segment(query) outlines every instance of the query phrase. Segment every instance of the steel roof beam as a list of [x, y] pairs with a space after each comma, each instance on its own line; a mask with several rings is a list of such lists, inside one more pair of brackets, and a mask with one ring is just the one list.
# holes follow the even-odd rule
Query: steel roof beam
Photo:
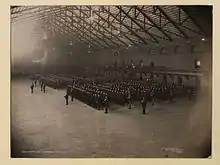
[[[65, 22], [65, 19], [64, 19], [56, 14], [55, 13], [56, 16], [56, 21], [58, 21], [67, 28], [71, 35], [72, 33], [73, 35], [72, 31], [69, 30], [72, 30], [70, 27], [65, 24], [63, 24], [63, 22], [57, 19], [57, 17], [58, 17], [64, 20]], [[91, 42], [89, 43], [95, 46], [98, 46], [89, 40], [87, 41]], [[80, 35], [83, 39], [84, 37], [79, 34], [77, 35]], [[99, 46], [100, 46], [99, 42], [98, 45]], [[75, 33], [74, 36], [76, 37]], [[85, 39], [87, 40], [86, 37]], [[53, 18], [54, 18], [54, 17], [53, 16]], [[76, 28], [76, 27], [75, 26], [75, 28]], [[77, 28], [77, 30], [78, 30], [78, 29]]]
[[188, 39], [189, 38], [185, 32], [178, 26], [176, 22], [171, 19], [168, 14], [165, 13], [165, 12], [161, 7], [157, 6], [155, 7], [165, 16], [167, 20], [171, 22], [174, 26], [184, 37], [184, 38]]
[[[25, 9], [13, 12], [12, 10], [11, 12], [12, 16], [13, 14], [17, 14], [22, 12], [32, 10], [38, 8], [40, 6], [36, 7], [30, 7], [30, 8], [26, 6], [21, 6], [26, 8]], [[19, 8], [20, 8], [20, 7], [19, 6]]]
[[[82, 42], [80, 43], [86, 43], [94, 45], [96, 48], [97, 46], [97, 45], [93, 43], [89, 42], [91, 41], [89, 40], [86, 41], [86, 38], [82, 37], [84, 39], [82, 39], [78, 37], [82, 35], [77, 36], [76, 34], [70, 32], [68, 28], [67, 31], [65, 28], [65, 30], [61, 28], [60, 23], [59, 25], [56, 21], [60, 22], [62, 25], [61, 21], [56, 18], [55, 19], [51, 21], [52, 20], [49, 21], [47, 18], [47, 22], [49, 22], [49, 24], [52, 22], [55, 26], [56, 24], [55, 28], [58, 28], [66, 34], [71, 37], [71, 40], [75, 40], [76, 39], [80, 41]], [[55, 27], [53, 26], [52, 26], [53, 28]]]
[[182, 9], [193, 22], [198, 28], [201, 33], [200, 34], [205, 36], [205, 34], [201, 27], [196, 20], [192, 18], [192, 17], [188, 12], [184, 6], [177, 6], [181, 9]]
[[[81, 20], [89, 26], [91, 26], [91, 31], [93, 29], [97, 32], [105, 37], [111, 42], [117, 46], [119, 46], [119, 44], [115, 42], [109, 37], [107, 36], [103, 33], [102, 33], [94, 27], [91, 25], [86, 21], [80, 17], [78, 18]], [[99, 26], [100, 26], [105, 30], [101, 25], [100, 23]], [[94, 21], [97, 25], [98, 25], [96, 21]], [[81, 12], [86, 15], [83, 11]], [[75, 12], [74, 14], [78, 16]], [[77, 7], [74, 8], [79, 9]]]
[[[74, 22], [84, 29], [88, 31], [89, 33], [90, 31], [90, 30], [86, 28], [84, 28], [86, 27], [80, 24], [75, 20], [70, 17], [71, 16], [65, 15], [68, 17], [73, 21], [71, 22]], [[103, 43], [96, 41], [93, 37], [89, 36], [92, 40], [104, 46], [105, 47], [107, 46], [103, 45]], [[76, 29], [84, 33], [85, 32], [76, 26], [75, 27]], [[92, 32], [91, 33], [99, 39], [102, 40], [101, 38]], [[80, 19], [81, 18], [77, 15], [75, 16], [78, 18], [81, 20], [86, 21], [84, 19]], [[73, 15], [75, 13], [72, 13], [73, 12], [68, 9], [69, 13], [70, 11]], [[110, 46], [110, 45], [106, 43], [106, 44]], [[74, 26], [73, 23], [72, 25]]]
[[145, 44], [147, 45], [147, 43], [144, 38], [141, 37], [132, 30], [130, 29], [128, 25], [127, 25], [122, 22], [110, 12], [106, 9], [105, 8], [104, 6], [102, 7], [104, 11], [105, 11], [116, 20], [128, 30], [139, 39]]
[[[37, 13], [36, 11], [36, 14], [33, 14], [27, 17], [22, 17], [24, 16], [13, 18], [11, 19], [12, 23], [15, 22], [22, 20], [28, 19], [31, 18], [35, 18], [39, 17], [40, 14], [44, 14], [49, 17], [50, 15], [54, 15], [55, 14], [50, 11], [44, 11], [46, 12], [41, 12]], [[58, 8], [56, 13], [60, 13], [65, 9], [60, 10], [59, 11]], [[39, 10], [42, 11], [44, 10]]]
[[[78, 35], [86, 40], [91, 44], [95, 46], [98, 46], [94, 43], [97, 43], [100, 48], [100, 43], [95, 40], [92, 40], [95, 42], [93, 42], [86, 38], [82, 35], [78, 33], [76, 34]], [[68, 31], [72, 34], [73, 30], [72, 32], [73, 28], [72, 30], [69, 26], [65, 24], [61, 21], [57, 19], [55, 20], [59, 21], [63, 26], [64, 24], [67, 29], [68, 27]], [[79, 28], [78, 30], [76, 26], [72, 25], [77, 31], [81, 31], [82, 32]], [[64, 20], [65, 22], [65, 19], [61, 18], [63, 17], [57, 16], [58, 17]], [[90, 36], [86, 35], [87, 36], [90, 38], [92, 38]], [[104, 46], [105, 48], [105, 46], [101, 44], [103, 48]], [[75, 34], [74, 36], [76, 36]]]
[[130, 20], [131, 18], [132, 23], [133, 22], [147, 34], [154, 40], [154, 42], [158, 43], [158, 40], [153, 36], [155, 35], [153, 35], [146, 30], [134, 19], [122, 9], [122, 6], [116, 6], [116, 8], [118, 8], [121, 12], [122, 10], [122, 14], [123, 12]]
[[[83, 31], [84, 29], [89, 33], [90, 33], [94, 36], [100, 40], [104, 41], [105, 44], [109, 46], [112, 46], [108, 44], [110, 43], [108, 43], [104, 40], [91, 31], [91, 29], [86, 28], [84, 24], [83, 25], [78, 22], [75, 20], [71, 18], [70, 17], [71, 20], [75, 22], [75, 23], [81, 27], [82, 27]], [[73, 12], [69, 9], [67, 9], [68, 11], [72, 13], [72, 15], [76, 15], [74, 16], [79, 19], [79, 20], [83, 22], [87, 25], [89, 26], [91, 25], [87, 22], [80, 16]], [[94, 40], [93, 37], [89, 37], [93, 40]], [[80, 29], [78, 26], [77, 29]], [[100, 33], [101, 35], [103, 34], [101, 33]]]
[[[107, 23], [109, 23], [105, 21], [107, 20], [103, 18], [100, 14], [95, 11], [93, 12], [97, 15], [98, 15], [101, 20]], [[123, 33], [122, 33], [124, 37], [134, 44], [135, 46], [136, 44], [136, 43], [126, 35]], [[118, 30], [117, 27], [116, 27], [112, 24], [109, 25], [113, 28], [115, 29], [113, 30]]]
[[[74, 11], [73, 14], [75, 15], [84, 23], [89, 26], [90, 30], [89, 28], [89, 32], [93, 34], [93, 35], [97, 37], [101, 40], [105, 42], [105, 43], [111, 47], [113, 45], [111, 45], [106, 41], [102, 38], [100, 38], [97, 34], [93, 33], [92, 29], [93, 31], [93, 29], [97, 32], [103, 36], [101, 37], [105, 37], [111, 42], [115, 45], [118, 46], [118, 44], [111, 40], [111, 38], [107, 36], [98, 29], [98, 31], [93, 25], [92, 27], [93, 23], [89, 22], [91, 23], [89, 23], [83, 19], [82, 18], [82, 14], [85, 15], [87, 15], [82, 8], [82, 6], [79, 7], [81, 8], [76, 7], [74, 8], [80, 11], [80, 16], [78, 16]], [[91, 12], [91, 9], [88, 10]]]
[[165, 35], [169, 40], [170, 41], [172, 41], [172, 39], [169, 35], [165, 33], [163, 29], [156, 24], [152, 19], [139, 8], [136, 6], [134, 6], [141, 14], [151, 22], [154, 26], [155, 27]]
[[[50, 28], [52, 28], [53, 27], [55, 31], [62, 35], [63, 35], [63, 34], [64, 32], [65, 36], [66, 36], [70, 39], [72, 40], [76, 39], [82, 42], [86, 42], [79, 39], [81, 38], [72, 38], [74, 37], [69, 34], [71, 33], [69, 33], [64, 30], [57, 24], [55, 23], [57, 22], [51, 21], [49, 23], [49, 20], [44, 21], [47, 22], [49, 24], [54, 24], [49, 26], [51, 27], [49, 28], [48, 26], [47, 29], [50, 30]], [[62, 34], [61, 32], [62, 32], [63, 32]]]

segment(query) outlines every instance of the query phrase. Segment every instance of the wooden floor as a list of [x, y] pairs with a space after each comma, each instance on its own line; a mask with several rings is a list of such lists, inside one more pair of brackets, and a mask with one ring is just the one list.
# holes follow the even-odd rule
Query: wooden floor
[[11, 135], [12, 157], [64, 157], [68, 158], [79, 157], [137, 157], [156, 158], [167, 157], [182, 157], [185, 151], [181, 147], [184, 142], [187, 138], [186, 132], [188, 128], [186, 124], [190, 113], [194, 105], [194, 101], [180, 100], [172, 104], [167, 102], [162, 103], [158, 103], [154, 106], [148, 104], [149, 115], [142, 115], [139, 103], [135, 103], [130, 110], [125, 107], [114, 105], [111, 106], [109, 114], [106, 114], [102, 111], [98, 111], [90, 107], [79, 101], [75, 100], [68, 105], [65, 105], [64, 95], [65, 91], [61, 90], [58, 91], [50, 88], [46, 88], [46, 94], [42, 93], [39, 87], [35, 88], [33, 94], [30, 93], [30, 80], [13, 80], [11, 84]]

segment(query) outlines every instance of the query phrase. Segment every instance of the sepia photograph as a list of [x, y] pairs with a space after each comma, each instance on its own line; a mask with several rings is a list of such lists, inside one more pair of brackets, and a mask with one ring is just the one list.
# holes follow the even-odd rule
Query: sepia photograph
[[10, 158], [212, 158], [212, 66], [213, 52], [212, 48], [213, 5], [91, 5], [10, 5], [10, 124]]

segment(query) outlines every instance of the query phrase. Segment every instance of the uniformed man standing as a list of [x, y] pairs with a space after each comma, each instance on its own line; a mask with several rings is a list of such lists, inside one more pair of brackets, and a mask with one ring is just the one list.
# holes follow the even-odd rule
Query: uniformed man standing
[[109, 103], [108, 96], [106, 94], [104, 99], [103, 103], [104, 101], [105, 113], [108, 113], [108, 109]]
[[43, 82], [41, 82], [41, 92], [43, 89]]
[[66, 103], [67, 106], [68, 104], [69, 94], [68, 96], [67, 92], [65, 96], [64, 96]]
[[45, 90], [46, 86], [47, 85], [43, 84], [43, 90], [45, 94]]
[[33, 82], [30, 87], [31, 89], [31, 93], [33, 93], [34, 86]]
[[[142, 113], [145, 114], [146, 113], [146, 109], [147, 101], [146, 97], [142, 97], [141, 101], [142, 109]], [[148, 114], [148, 113], [147, 112], [147, 114]]]

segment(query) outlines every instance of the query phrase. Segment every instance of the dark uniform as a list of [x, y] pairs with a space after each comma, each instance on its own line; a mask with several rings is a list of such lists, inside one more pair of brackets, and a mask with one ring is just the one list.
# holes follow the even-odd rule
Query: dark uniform
[[66, 105], [68, 105], [68, 101], [69, 95], [67, 93], [64, 97], [66, 102]]
[[108, 112], [109, 101], [107, 96], [106, 94], [103, 102], [105, 108], [103, 109], [105, 109], [105, 113], [109, 113]]
[[43, 85], [44, 85], [42, 81], [41, 83], [41, 92], [43, 89]]
[[31, 93], [33, 93], [34, 86], [33, 82], [30, 87], [31, 89]]
[[45, 90], [46, 86], [47, 85], [43, 84], [43, 90], [45, 94]]
[[143, 109], [142, 113], [145, 114], [146, 110], [147, 101], [146, 97], [144, 97], [141, 99], [142, 111]]

